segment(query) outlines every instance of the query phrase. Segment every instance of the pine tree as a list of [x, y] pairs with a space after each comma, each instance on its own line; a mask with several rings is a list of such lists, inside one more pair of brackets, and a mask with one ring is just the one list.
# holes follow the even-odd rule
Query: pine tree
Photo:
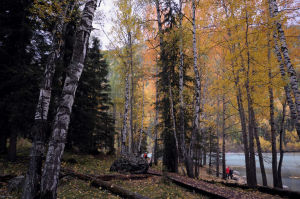
[[83, 152], [96, 152], [98, 148], [108, 148], [110, 152], [114, 151], [112, 143], [113, 143], [113, 133], [114, 131], [113, 120], [108, 111], [111, 104], [109, 95], [110, 89], [107, 78], [108, 72], [108, 65], [100, 52], [100, 43], [98, 39], [94, 38], [92, 48], [90, 48], [85, 61], [85, 67], [83, 71], [82, 78], [78, 86], [77, 94], [71, 119], [69, 139], [68, 142], [77, 147]]

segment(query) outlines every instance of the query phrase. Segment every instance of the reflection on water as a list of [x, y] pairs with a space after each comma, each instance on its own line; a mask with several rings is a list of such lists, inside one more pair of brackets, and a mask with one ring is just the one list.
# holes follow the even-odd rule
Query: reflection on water
[[[300, 191], [300, 153], [285, 153], [284, 155], [282, 169], [282, 176], [283, 184], [287, 186], [288, 186], [289, 189], [296, 191]], [[226, 165], [230, 166], [235, 170], [239, 171], [241, 176], [246, 176], [245, 167], [245, 163], [244, 154], [242, 153], [226, 153]], [[268, 186], [273, 186], [272, 168], [271, 159], [271, 153], [263, 153], [264, 160], [265, 164], [265, 168], [268, 182]], [[257, 156], [256, 158], [256, 167], [258, 184], [262, 184], [262, 180], [261, 175], [259, 161]], [[279, 161], [279, 154], [277, 158]]]

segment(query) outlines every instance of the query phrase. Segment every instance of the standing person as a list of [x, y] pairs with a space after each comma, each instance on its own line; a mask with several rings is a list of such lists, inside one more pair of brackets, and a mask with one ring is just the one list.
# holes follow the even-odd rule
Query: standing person
[[230, 169], [228, 166], [226, 169], [226, 180], [228, 178], [229, 180], [229, 175]]
[[144, 157], [147, 161], [148, 156], [147, 158], [147, 152], [144, 153]]

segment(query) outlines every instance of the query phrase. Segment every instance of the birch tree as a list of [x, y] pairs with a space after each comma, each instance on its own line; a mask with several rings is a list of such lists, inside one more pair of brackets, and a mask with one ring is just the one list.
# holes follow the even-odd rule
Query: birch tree
[[[282, 27], [282, 24], [278, 18], [279, 12], [278, 13], [278, 8], [276, 0], [268, 0], [269, 6], [269, 12], [270, 16], [274, 21], [275, 29], [274, 38], [274, 42], [278, 39], [280, 42], [280, 50], [284, 59], [283, 60], [285, 66], [286, 66], [290, 81], [291, 88], [293, 92], [295, 100], [295, 105], [297, 113], [296, 122], [296, 129], [299, 137], [300, 139], [300, 94], [298, 80], [296, 72], [290, 58], [285, 35], [284, 31]], [[278, 42], [277, 44], [275, 43], [275, 47], [275, 51], [278, 57], [278, 62], [281, 63], [282, 59], [280, 55], [279, 57], [278, 50]], [[295, 114], [295, 111], [291, 113]]]
[[95, 11], [97, 6], [97, 0], [90, 0], [86, 2], [83, 12], [81, 20], [76, 33], [76, 40], [74, 46], [74, 50], [72, 56], [71, 62], [69, 66], [64, 85], [59, 106], [54, 121], [53, 129], [51, 137], [49, 143], [48, 150], [45, 163], [42, 174], [41, 187], [41, 198], [56, 198], [57, 194], [57, 189], [58, 183], [61, 164], [61, 159], [64, 151], [68, 128], [70, 120], [70, 115], [72, 111], [72, 107], [74, 102], [76, 90], [84, 65], [83, 65], [88, 45], [88, 42], [92, 28], [92, 24], [94, 16]]
[[201, 83], [200, 76], [197, 64], [197, 55], [196, 36], [196, 5], [195, 0], [193, 0], [192, 3], [192, 16], [193, 32], [192, 30], [193, 38], [193, 66], [195, 77], [195, 97], [193, 123], [193, 127], [191, 139], [189, 152], [192, 157], [193, 155], [193, 148], [195, 137], [199, 130], [200, 107], [201, 99], [200, 101], [201, 95]]
[[38, 197], [40, 193], [40, 187], [41, 173], [42, 161], [43, 155], [45, 151], [45, 143], [47, 127], [47, 121], [50, 103], [51, 97], [52, 84], [56, 66], [56, 62], [60, 56], [60, 51], [62, 47], [63, 43], [63, 37], [62, 39], [64, 23], [67, 13], [72, 9], [74, 2], [71, 2], [70, 5], [65, 6], [62, 4], [60, 5], [63, 10], [59, 15], [56, 23], [52, 33], [53, 37], [51, 51], [48, 58], [45, 68], [44, 79], [41, 85], [39, 97], [34, 119], [35, 121], [34, 125], [32, 129], [33, 141], [33, 145], [30, 152], [30, 157], [29, 168], [26, 176], [24, 185], [22, 198], [27, 198], [29, 199]]

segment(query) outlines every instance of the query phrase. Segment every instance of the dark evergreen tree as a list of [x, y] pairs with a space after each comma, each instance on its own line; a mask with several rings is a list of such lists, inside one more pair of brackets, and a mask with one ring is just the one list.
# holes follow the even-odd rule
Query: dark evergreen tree
[[[179, 52], [178, 39], [173, 33], [175, 26], [175, 16], [173, 10], [174, 5], [172, 5], [170, 1], [166, 1], [163, 6], [164, 16], [165, 19], [163, 23], [164, 23], [166, 28], [163, 31], [163, 38], [161, 44], [161, 56], [160, 58], [161, 72], [159, 75], [159, 91], [162, 95], [161, 100], [159, 103], [159, 108], [161, 112], [162, 116], [162, 125], [163, 127], [162, 132], [163, 144], [164, 148], [163, 159], [163, 164], [167, 170], [173, 172], [177, 172], [178, 168], [178, 152], [176, 148], [176, 141], [174, 135], [174, 129], [172, 122], [174, 118], [172, 118], [170, 98], [172, 98], [173, 102], [173, 108], [177, 102], [178, 104], [178, 97], [176, 100], [174, 96], [178, 96], [178, 73], [175, 72], [175, 68], [179, 62]], [[176, 110], [174, 109], [174, 117], [176, 114]], [[169, 89], [171, 85], [171, 94]], [[172, 96], [169, 95], [172, 94]]]
[[105, 60], [99, 49], [100, 47], [99, 40], [94, 37], [92, 48], [90, 48], [86, 58], [84, 70], [81, 79], [79, 83], [75, 101], [71, 118], [70, 131], [68, 139], [69, 144], [77, 147], [83, 152], [97, 152], [97, 149], [107, 149], [110, 153], [114, 153], [114, 122], [111, 115], [108, 110], [112, 104], [109, 96], [110, 88], [107, 78], [108, 72], [108, 65]]
[[29, 137], [29, 131], [33, 121], [34, 112], [36, 104], [36, 100], [38, 95], [38, 84], [41, 73], [41, 68], [39, 65], [32, 63], [32, 59], [33, 55], [29, 48], [33, 30], [33, 26], [29, 19], [29, 8], [32, 4], [32, 0], [2, 0], [0, 3], [0, 64], [0, 108], [1, 112], [0, 117], [1, 124], [0, 148], [1, 152], [5, 152], [7, 150], [5, 145], [8, 137], [10, 141], [10, 144], [8, 152], [10, 160], [15, 160], [16, 156], [16, 143], [18, 135]]

